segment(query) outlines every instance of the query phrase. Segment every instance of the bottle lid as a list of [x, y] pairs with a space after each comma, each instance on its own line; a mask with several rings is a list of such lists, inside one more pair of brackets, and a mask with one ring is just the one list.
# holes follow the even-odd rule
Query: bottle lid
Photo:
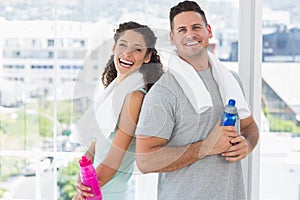
[[81, 156], [83, 157], [79, 160], [79, 163], [80, 167], [85, 167], [92, 164], [92, 161], [85, 156]]
[[232, 114], [236, 114], [237, 112], [237, 107], [235, 106], [235, 102], [236, 103], [234, 99], [230, 99], [228, 103], [229, 104], [225, 106], [225, 112]]
[[235, 106], [235, 102], [236, 103], [234, 99], [229, 99], [228, 105], [233, 106]]

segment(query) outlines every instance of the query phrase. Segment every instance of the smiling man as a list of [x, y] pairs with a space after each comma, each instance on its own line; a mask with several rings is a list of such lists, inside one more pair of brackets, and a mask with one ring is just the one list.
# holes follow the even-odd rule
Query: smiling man
[[[211, 26], [207, 24], [206, 20], [202, 18], [201, 14], [193, 11], [188, 11], [186, 12], [182, 12], [174, 16], [169, 16], [172, 17], [171, 26], [171, 30], [170, 34], [171, 42], [175, 45], [177, 50], [177, 54], [184, 60], [189, 63], [198, 71], [202, 69], [204, 70], [208, 68], [208, 54], [207, 49], [209, 44], [209, 40], [212, 36]], [[199, 66], [199, 63], [205, 64], [203, 66]], [[200, 59], [205, 61], [207, 62], [200, 62]]]
[[[258, 128], [253, 118], [243, 94], [240, 80], [237, 74], [229, 71], [213, 54], [208, 51], [209, 40], [212, 36], [212, 30], [206, 19], [205, 14], [198, 4], [192, 1], [184, 1], [170, 9], [170, 25], [171, 29], [170, 36], [171, 42], [178, 51], [169, 57], [168, 70], [153, 87], [145, 98], [139, 118], [136, 134], [137, 165], [143, 173], [159, 172], [158, 193], [158, 200], [200, 200], [246, 200], [241, 164], [241, 160], [247, 156], [256, 146], [258, 139]], [[231, 98], [236, 99], [239, 119], [237, 127], [220, 125], [220, 118], [224, 110], [224, 106]]]

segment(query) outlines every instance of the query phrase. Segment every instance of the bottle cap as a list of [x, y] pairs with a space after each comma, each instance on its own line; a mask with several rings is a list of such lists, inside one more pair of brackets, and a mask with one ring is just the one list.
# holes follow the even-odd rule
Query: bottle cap
[[229, 104], [225, 106], [225, 112], [232, 114], [236, 114], [237, 112], [237, 107], [235, 106], [235, 102], [236, 103], [234, 99], [230, 99], [228, 103]]
[[80, 167], [85, 167], [92, 164], [92, 161], [85, 156], [81, 156], [83, 157], [79, 160], [79, 163]]
[[236, 103], [234, 99], [229, 99], [228, 105], [233, 106], [235, 106], [235, 102]]

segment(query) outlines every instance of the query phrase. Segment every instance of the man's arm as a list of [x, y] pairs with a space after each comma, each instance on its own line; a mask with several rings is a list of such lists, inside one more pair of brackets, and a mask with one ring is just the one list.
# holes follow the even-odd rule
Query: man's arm
[[183, 146], [177, 147], [169, 147], [165, 146], [168, 140], [161, 138], [157, 137], [153, 137], [137, 136], [136, 143], [136, 151], [137, 155], [136, 156], [137, 164], [141, 172], [145, 173], [154, 172], [163, 172], [174, 171], [178, 169], [182, 168], [191, 164], [199, 159], [199, 150], [202, 142], [199, 142]]
[[213, 129], [205, 140], [182, 146], [176, 147], [166, 146], [168, 140], [163, 138], [155, 137], [137, 136], [136, 143], [136, 154], [137, 163], [139, 168], [143, 173], [156, 172], [168, 172], [177, 170], [187, 166], [197, 161], [198, 160], [210, 155], [216, 155], [228, 150], [232, 145], [230, 142], [233, 138], [237, 136], [237, 132], [235, 128], [230, 126], [224, 127], [219, 125], [221, 121], [218, 121]]
[[241, 120], [240, 122], [241, 128], [241, 132], [240, 136], [235, 138], [231, 140], [231, 143], [234, 144], [230, 149], [222, 154], [222, 156], [224, 156], [226, 160], [234, 162], [234, 161], [238, 161], [244, 158], [254, 149], [257, 144], [259, 137], [259, 130], [257, 125], [252, 116], [249, 117]]

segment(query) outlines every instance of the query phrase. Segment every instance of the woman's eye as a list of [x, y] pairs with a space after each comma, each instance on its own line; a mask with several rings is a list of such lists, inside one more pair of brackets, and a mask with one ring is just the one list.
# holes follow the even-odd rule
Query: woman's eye
[[119, 46], [122, 47], [126, 47], [126, 44], [122, 43], [119, 43]]
[[141, 49], [135, 49], [136, 51], [141, 52], [143, 50]]

